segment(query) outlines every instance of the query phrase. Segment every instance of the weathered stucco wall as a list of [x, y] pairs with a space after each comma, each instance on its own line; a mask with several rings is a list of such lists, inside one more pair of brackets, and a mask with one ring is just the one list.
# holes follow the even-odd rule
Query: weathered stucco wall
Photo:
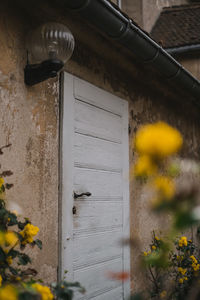
[[126, 13], [127, 13], [129, 17], [133, 19], [137, 24], [143, 28], [143, 17], [142, 8], [143, 10], [142, 0], [123, 0], [122, 3], [122, 10]]
[[0, 128], [1, 146], [10, 143], [13, 145], [9, 150], [5, 150], [5, 154], [1, 158], [2, 169], [11, 169], [15, 174], [7, 180], [14, 183], [14, 188], [7, 193], [7, 199], [8, 203], [12, 201], [21, 206], [23, 212], [23, 216], [29, 217], [34, 225], [39, 226], [40, 230], [39, 236], [43, 242], [43, 250], [40, 251], [36, 248], [27, 250], [33, 258], [34, 264], [39, 271], [39, 277], [45, 276], [46, 281], [51, 281], [56, 278], [57, 266], [57, 236], [58, 226], [57, 222], [58, 182], [58, 84], [56, 80], [51, 80], [45, 83], [35, 87], [25, 87], [23, 80], [23, 71], [26, 59], [25, 42], [26, 23], [18, 11], [12, 13], [11, 9], [7, 10], [1, 3], [0, 14], [0, 109]]
[[178, 58], [178, 61], [194, 76], [200, 80], [200, 55], [198, 54], [196, 55], [187, 55], [183, 56], [180, 58]]
[[[130, 142], [131, 146], [137, 128], [142, 124], [159, 120], [163, 120], [177, 127], [184, 136], [186, 142], [183, 154], [195, 157], [200, 157], [200, 150], [198, 142], [200, 138], [199, 112], [194, 106], [186, 103], [190, 98], [187, 94], [179, 92], [174, 88], [173, 89], [149, 68], [139, 64], [135, 57], [118, 46], [113, 44], [89, 27], [81, 20], [74, 15], [62, 9], [60, 11], [41, 4], [40, 10], [35, 5], [12, 10], [5, 6], [1, 5], [0, 30], [0, 101], [1, 105], [0, 116], [0, 123], [1, 145], [12, 142], [12, 146], [2, 158], [2, 167], [12, 169], [14, 173], [11, 181], [16, 185], [8, 194], [8, 201], [13, 200], [22, 206], [25, 215], [40, 227], [40, 237], [45, 245], [41, 252], [35, 249], [29, 249], [34, 258], [34, 264], [39, 270], [39, 277], [44, 277], [46, 282], [56, 279], [58, 262], [58, 205], [59, 197], [58, 193], [59, 133], [59, 89], [57, 79], [49, 80], [44, 83], [31, 87], [25, 86], [23, 80], [23, 69], [26, 61], [25, 36], [32, 27], [48, 20], [58, 20], [68, 25], [76, 38], [76, 49], [70, 62], [66, 65], [65, 70], [93, 84], [129, 101]], [[148, 244], [151, 236], [151, 230], [155, 228], [154, 218], [146, 211], [147, 203], [144, 195], [140, 200], [141, 189], [131, 180], [130, 185], [130, 198], [131, 238], [142, 237], [141, 248]], [[140, 253], [134, 247], [131, 252], [132, 278], [132, 286], [134, 290], [138, 285], [136, 262]], [[131, 166], [135, 159], [134, 151], [130, 145], [130, 164]]]

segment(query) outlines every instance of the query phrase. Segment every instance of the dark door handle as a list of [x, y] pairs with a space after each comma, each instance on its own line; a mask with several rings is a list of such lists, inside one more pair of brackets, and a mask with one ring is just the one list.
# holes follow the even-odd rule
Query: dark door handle
[[81, 198], [79, 197], [85, 196], [90, 197], [92, 194], [90, 192], [86, 192], [84, 193], [78, 194], [74, 192], [74, 199]]

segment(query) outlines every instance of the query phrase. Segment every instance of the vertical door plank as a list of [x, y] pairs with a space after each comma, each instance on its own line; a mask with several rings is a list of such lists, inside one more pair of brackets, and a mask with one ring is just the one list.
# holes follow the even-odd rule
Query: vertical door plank
[[63, 143], [62, 148], [63, 148], [62, 155], [63, 172], [62, 193], [63, 191], [62, 200], [62, 207], [61, 211], [62, 225], [62, 239], [61, 244], [62, 254], [62, 264], [61, 269], [63, 278], [65, 271], [68, 271], [68, 280], [73, 280], [73, 267], [72, 263], [73, 259], [73, 217], [72, 213], [73, 201], [73, 181], [74, 159], [73, 149], [74, 147], [74, 106], [73, 83], [74, 79], [72, 75], [64, 73], [64, 82], [63, 117], [63, 135], [62, 139]]
[[[125, 100], [123, 103], [123, 143], [122, 141], [123, 147], [123, 174], [122, 172], [123, 180], [123, 235], [125, 239], [129, 239], [130, 237], [130, 213], [129, 192], [129, 147], [128, 126], [128, 104]], [[130, 250], [129, 246], [124, 246], [123, 255], [123, 267], [124, 271], [130, 272]], [[127, 299], [130, 295], [130, 280], [126, 280], [123, 285], [124, 293], [124, 299]]]

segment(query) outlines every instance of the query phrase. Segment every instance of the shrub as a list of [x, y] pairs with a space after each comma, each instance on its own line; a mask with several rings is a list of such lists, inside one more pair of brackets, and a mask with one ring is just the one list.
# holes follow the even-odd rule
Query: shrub
[[[26, 246], [33, 248], [36, 246], [40, 249], [42, 249], [42, 244], [41, 240], [35, 238], [39, 231], [38, 227], [32, 224], [29, 218], [25, 218], [22, 220], [18, 217], [16, 212], [8, 210], [6, 205], [5, 194], [6, 189], [8, 190], [14, 185], [7, 183], [5, 183], [4, 178], [13, 174], [10, 170], [0, 172], [0, 300], [50, 300], [60, 298], [58, 299], [72, 300], [74, 293], [74, 289], [77, 289], [81, 292], [85, 292], [78, 282], [71, 283], [64, 280], [59, 283], [53, 283], [50, 287], [43, 285], [41, 280], [36, 279], [37, 271], [29, 266], [31, 263], [31, 257], [25, 253]], [[12, 146], [8, 145], [0, 148], [0, 155], [3, 155], [3, 149]]]

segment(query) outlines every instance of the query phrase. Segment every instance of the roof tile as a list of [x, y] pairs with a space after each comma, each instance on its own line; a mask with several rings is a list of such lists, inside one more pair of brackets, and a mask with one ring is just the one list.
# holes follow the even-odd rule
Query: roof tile
[[150, 34], [153, 39], [158, 43], [162, 45], [162, 47], [167, 48], [171, 48], [184, 46], [189, 45], [200, 44], [200, 4], [194, 4], [192, 5], [188, 5], [176, 6], [168, 8], [164, 8], [156, 22]]

